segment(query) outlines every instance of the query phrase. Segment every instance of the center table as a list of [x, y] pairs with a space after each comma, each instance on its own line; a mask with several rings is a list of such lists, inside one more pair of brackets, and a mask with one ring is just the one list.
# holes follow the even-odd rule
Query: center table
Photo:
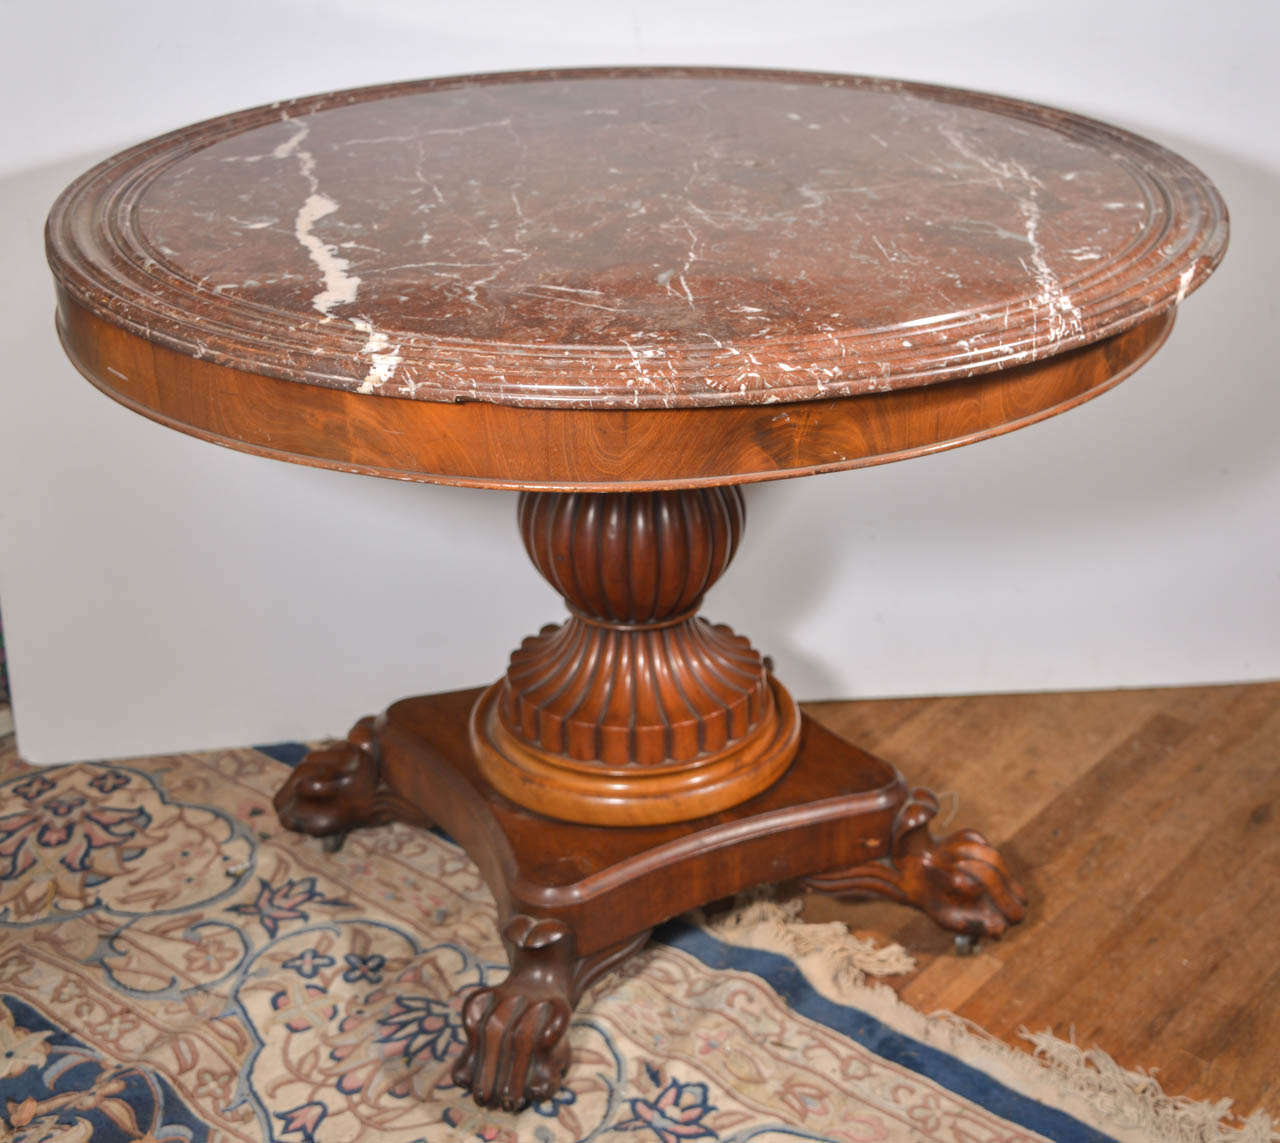
[[63, 192], [47, 224], [62, 343], [82, 374], [116, 400], [164, 424], [221, 444], [275, 458], [395, 478], [519, 490], [518, 525], [531, 561], [565, 598], [569, 618], [523, 640], [500, 679], [485, 690], [411, 697], [357, 722], [345, 741], [310, 753], [275, 799], [284, 825], [338, 843], [350, 830], [395, 820], [444, 828], [477, 862], [498, 901], [511, 975], [461, 1001], [466, 1042], [452, 1073], [482, 1103], [512, 1108], [554, 1094], [569, 1058], [565, 1033], [582, 990], [644, 942], [653, 926], [689, 908], [761, 883], [801, 877], [814, 890], [886, 897], [918, 907], [966, 941], [999, 934], [1024, 916], [1025, 897], [996, 850], [972, 830], [933, 838], [934, 795], [807, 719], [749, 639], [698, 615], [744, 534], [743, 484], [906, 459], [1019, 428], [1099, 395], [1151, 357], [1168, 334], [1176, 308], [1214, 269], [1226, 248], [1226, 213], [1217, 192], [1195, 167], [1153, 143], [1096, 121], [992, 95], [843, 75], [707, 69], [620, 69], [479, 75], [329, 93], [231, 114], [146, 142], [96, 167]]

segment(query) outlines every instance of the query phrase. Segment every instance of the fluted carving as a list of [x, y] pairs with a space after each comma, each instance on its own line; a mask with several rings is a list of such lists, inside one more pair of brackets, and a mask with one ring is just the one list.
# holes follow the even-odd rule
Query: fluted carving
[[771, 698], [762, 659], [745, 638], [693, 616], [672, 627], [623, 631], [592, 625], [577, 617], [527, 640], [512, 658], [501, 710], [508, 729], [545, 750], [611, 767], [652, 766], [688, 761], [723, 748], [750, 733], [770, 714]]
[[[704, 594], [724, 573], [740, 541], [745, 520], [744, 500], [736, 487], [633, 493], [523, 493], [519, 502], [521, 536], [534, 565], [567, 600], [571, 618], [526, 639], [512, 656], [506, 676], [487, 699], [472, 736], [490, 760], [485, 772], [509, 797], [545, 812], [587, 820], [680, 820], [727, 807], [752, 795], [779, 775], [794, 751], [796, 716], [790, 698], [769, 676], [762, 656], [741, 636], [696, 616]], [[571, 771], [572, 781], [551, 793], [541, 779]], [[649, 806], [641, 811], [634, 796], [643, 777]], [[665, 788], [656, 783], [664, 774], [672, 779]], [[517, 781], [507, 763], [521, 771]]]
[[746, 736], [771, 712], [771, 700], [763, 660], [746, 640], [693, 615], [705, 592], [723, 574], [739, 543], [745, 516], [741, 492], [733, 486], [683, 492], [523, 494], [519, 506], [520, 533], [534, 565], [565, 598], [574, 614], [567, 623], [528, 638], [512, 657], [499, 711], [509, 732], [544, 751], [611, 768], [687, 762]]
[[736, 551], [746, 519], [741, 490], [731, 485], [697, 490], [641, 493], [524, 493], [519, 500], [519, 522], [522, 539], [535, 566], [576, 610], [603, 622], [635, 624], [659, 623], [696, 607], [707, 590], [720, 578]]

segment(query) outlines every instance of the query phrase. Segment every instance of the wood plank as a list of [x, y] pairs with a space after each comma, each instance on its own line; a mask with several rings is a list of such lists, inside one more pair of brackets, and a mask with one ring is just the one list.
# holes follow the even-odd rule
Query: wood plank
[[1031, 917], [1005, 939], [966, 959], [952, 955], [948, 937], [912, 911], [887, 904], [842, 902], [810, 895], [805, 914], [812, 920], [844, 919], [859, 933], [902, 942], [919, 960], [917, 971], [891, 982], [906, 1001], [923, 1010], [950, 1009], [1015, 1044], [1019, 1027], [1050, 1028], [1106, 1050], [1127, 1067], [1156, 1067], [1166, 1091], [1203, 1099], [1230, 1096], [1242, 1114], [1260, 1106], [1280, 1116], [1280, 831], [1276, 826], [1280, 783], [1280, 684], [813, 704], [811, 715], [898, 765], [913, 780], [956, 791], [961, 807], [951, 827], [976, 826], [987, 831], [1031, 890]]

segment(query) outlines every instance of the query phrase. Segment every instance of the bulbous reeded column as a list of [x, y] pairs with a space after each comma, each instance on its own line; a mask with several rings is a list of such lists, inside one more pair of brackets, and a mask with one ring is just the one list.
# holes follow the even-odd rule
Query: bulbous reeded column
[[735, 486], [633, 493], [523, 493], [519, 503], [519, 524], [526, 549], [537, 568], [565, 598], [572, 616], [527, 639], [512, 656], [507, 675], [476, 704], [471, 736], [486, 777], [512, 800], [552, 816], [603, 824], [650, 824], [691, 819], [734, 806], [764, 789], [785, 771], [797, 744], [798, 717], [791, 697], [770, 676], [760, 655], [746, 639], [696, 616], [703, 596], [727, 568], [741, 538], [745, 517], [742, 495]]

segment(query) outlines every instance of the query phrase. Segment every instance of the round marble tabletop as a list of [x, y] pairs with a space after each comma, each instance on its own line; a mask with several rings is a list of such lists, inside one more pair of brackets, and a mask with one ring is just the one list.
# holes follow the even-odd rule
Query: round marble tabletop
[[1226, 209], [1197, 168], [1156, 144], [1114, 127], [1040, 106], [958, 90], [840, 75], [701, 69], [629, 69], [499, 74], [426, 81], [310, 97], [221, 117], [142, 144], [90, 170], [58, 199], [48, 226], [50, 258], [66, 300], [98, 320], [179, 355], [250, 374], [355, 393], [436, 401], [576, 409], [670, 409], [812, 401], [920, 386], [1035, 362], [1116, 335], [1173, 308], [1211, 272], [1226, 248]]

